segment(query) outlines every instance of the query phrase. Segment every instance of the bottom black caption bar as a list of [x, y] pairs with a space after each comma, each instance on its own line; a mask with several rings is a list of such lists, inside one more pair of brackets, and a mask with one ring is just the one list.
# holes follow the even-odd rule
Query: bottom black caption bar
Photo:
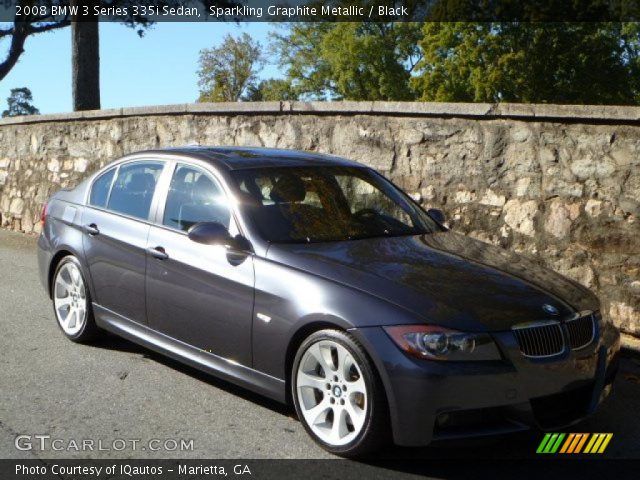
[[612, 471], [616, 471], [616, 479], [637, 478], [640, 460], [574, 461], [531, 459], [497, 459], [489, 460], [465, 459], [447, 460], [430, 459], [424, 461], [408, 460], [386, 461], [308, 460], [112, 460], [0, 459], [0, 480], [101, 480], [134, 479], [180, 480], [224, 478], [243, 479], [291, 479], [314, 480], [344, 479], [371, 480], [397, 478], [477, 479], [482, 478], [554, 479], [581, 478], [607, 478]]
[[[377, 465], [340, 460], [171, 460], [94, 460], [86, 459], [70, 460], [42, 459], [12, 460], [2, 459], [0, 463], [0, 480], [105, 480], [128, 479], [144, 480], [148, 479], [167, 480], [179, 480], [207, 478], [258, 479], [301, 479], [305, 480], [359, 477], [365, 474], [367, 479], [388, 479], [394, 473]], [[396, 471], [400, 475], [408, 472]]]

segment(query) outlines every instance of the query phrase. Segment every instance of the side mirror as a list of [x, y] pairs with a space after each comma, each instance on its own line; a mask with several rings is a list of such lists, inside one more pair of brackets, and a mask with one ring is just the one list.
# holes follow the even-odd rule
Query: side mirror
[[446, 220], [445, 216], [442, 210], [434, 208], [432, 208], [427, 210], [427, 214], [434, 220], [438, 223], [442, 225]]
[[189, 239], [197, 243], [209, 245], [229, 245], [234, 241], [226, 227], [224, 227], [220, 222], [202, 222], [196, 224], [189, 228], [188, 233]]
[[200, 222], [189, 228], [188, 233], [189, 239], [197, 243], [209, 245], [224, 245], [236, 250], [245, 251], [249, 252], [253, 250], [250, 243], [247, 239], [240, 235], [232, 237], [227, 228], [219, 222]]

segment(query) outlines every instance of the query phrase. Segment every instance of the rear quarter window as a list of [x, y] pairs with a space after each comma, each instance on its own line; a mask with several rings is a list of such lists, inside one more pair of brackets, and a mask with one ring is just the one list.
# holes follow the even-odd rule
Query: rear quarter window
[[102, 208], [106, 208], [109, 193], [115, 172], [115, 168], [112, 168], [98, 177], [94, 182], [92, 186], [89, 201], [90, 205]]

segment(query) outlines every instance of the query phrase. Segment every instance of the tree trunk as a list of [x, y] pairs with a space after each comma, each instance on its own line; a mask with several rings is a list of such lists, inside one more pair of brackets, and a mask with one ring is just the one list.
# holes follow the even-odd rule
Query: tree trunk
[[95, 21], [86, 21], [88, 17], [83, 17], [82, 21], [76, 18], [72, 21], [72, 85], [73, 107], [74, 111], [100, 109], [100, 70], [99, 47], [99, 23]]

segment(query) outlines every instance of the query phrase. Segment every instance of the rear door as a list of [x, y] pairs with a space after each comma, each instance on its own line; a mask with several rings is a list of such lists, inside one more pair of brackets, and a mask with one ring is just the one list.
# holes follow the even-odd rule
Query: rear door
[[251, 331], [253, 309], [254, 283], [253, 257], [249, 253], [229, 250], [224, 247], [199, 244], [190, 240], [187, 235], [188, 228], [199, 222], [220, 222], [235, 236], [238, 231], [226, 193], [220, 180], [204, 169], [187, 163], [177, 163], [173, 168], [172, 178], [164, 201], [160, 199], [155, 225], [151, 227], [147, 244], [149, 254], [147, 258], [147, 310], [150, 327], [167, 335], [208, 352], [247, 366], [251, 366]]
[[164, 162], [155, 160], [140, 160], [123, 163], [105, 172], [94, 181], [83, 217], [84, 235], [83, 244], [94, 290], [94, 302], [105, 308], [140, 324], [146, 324], [145, 283], [146, 254], [145, 249], [150, 226], [151, 207], [155, 192], [155, 188], [164, 166]]

